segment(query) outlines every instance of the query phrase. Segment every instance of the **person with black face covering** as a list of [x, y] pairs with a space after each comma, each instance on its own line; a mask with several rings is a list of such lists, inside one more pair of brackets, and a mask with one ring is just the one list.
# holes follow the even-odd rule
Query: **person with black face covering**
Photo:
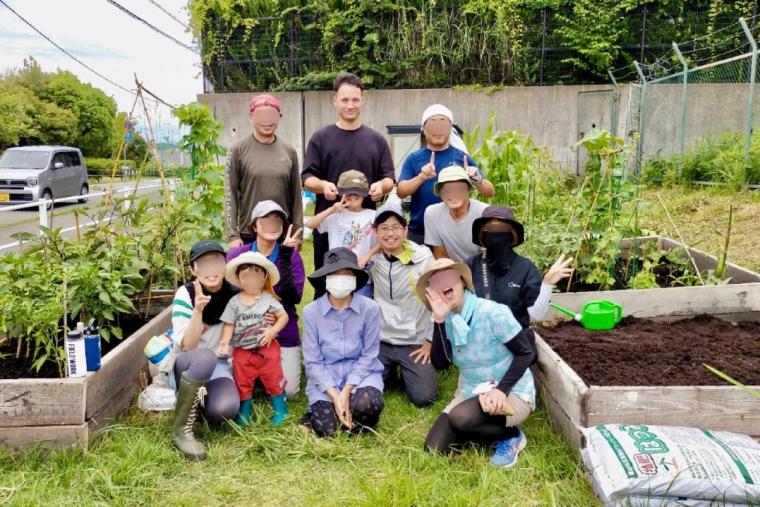
[[477, 296], [507, 305], [524, 329], [528, 328], [531, 320], [541, 320], [548, 309], [553, 288], [559, 281], [570, 276], [573, 270], [570, 266], [572, 259], [561, 255], [543, 278], [534, 263], [513, 250], [524, 242], [524, 226], [515, 219], [512, 207], [493, 205], [484, 210], [482, 216], [474, 221], [472, 227], [472, 242], [481, 246], [481, 253], [469, 258], [465, 262], [473, 273], [473, 280]]

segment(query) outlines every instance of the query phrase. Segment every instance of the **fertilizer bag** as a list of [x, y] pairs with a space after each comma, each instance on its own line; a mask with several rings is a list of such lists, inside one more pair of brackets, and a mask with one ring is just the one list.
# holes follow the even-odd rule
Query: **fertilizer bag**
[[648, 499], [652, 501], [649, 505], [697, 505], [760, 504], [760, 445], [749, 436], [734, 433], [683, 427], [632, 425], [599, 425], [583, 429], [587, 446], [581, 455], [591, 475], [592, 484], [603, 501], [610, 505], [631, 505], [636, 498], [636, 505], [648, 505], [642, 501]]

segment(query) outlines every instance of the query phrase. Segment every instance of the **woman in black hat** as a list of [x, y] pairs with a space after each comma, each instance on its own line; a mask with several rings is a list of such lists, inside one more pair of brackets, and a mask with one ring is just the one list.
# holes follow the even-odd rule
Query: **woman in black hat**
[[573, 259], [561, 255], [543, 278], [533, 262], [515, 252], [513, 249], [524, 242], [524, 226], [515, 219], [512, 207], [493, 205], [484, 210], [482, 216], [474, 221], [472, 227], [472, 242], [481, 247], [481, 253], [469, 258], [465, 262], [473, 274], [473, 281], [478, 297], [489, 299], [508, 306], [523, 328], [528, 328], [531, 320], [541, 320], [548, 309], [553, 288], [559, 281], [570, 276], [573, 270], [570, 266]]
[[327, 292], [305, 307], [303, 314], [303, 331], [302, 344], [307, 381], [306, 390], [310, 411], [301, 419], [301, 424], [311, 428], [319, 436], [330, 436], [341, 426], [353, 431], [376, 426], [383, 408], [383, 366], [379, 359], [380, 339], [380, 312], [378, 303], [355, 292], [367, 283], [369, 274], [358, 267], [356, 255], [349, 249], [340, 246], [325, 253], [323, 266], [308, 277], [314, 288]]

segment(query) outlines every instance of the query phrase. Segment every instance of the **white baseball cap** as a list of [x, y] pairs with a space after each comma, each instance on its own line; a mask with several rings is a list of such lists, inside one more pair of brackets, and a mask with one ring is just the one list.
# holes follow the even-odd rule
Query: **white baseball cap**
[[427, 107], [423, 113], [421, 123], [422, 127], [430, 118], [434, 116], [441, 115], [445, 117], [453, 124], [454, 122], [453, 118], [453, 114], [451, 110], [445, 106], [440, 104], [434, 104]]

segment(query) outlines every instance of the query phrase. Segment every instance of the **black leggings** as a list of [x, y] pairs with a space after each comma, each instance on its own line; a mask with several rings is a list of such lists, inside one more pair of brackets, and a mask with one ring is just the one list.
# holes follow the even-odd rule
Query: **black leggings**
[[[382, 392], [373, 387], [357, 388], [349, 397], [349, 406], [354, 424], [351, 431], [355, 433], [360, 431], [365, 427], [375, 427], [379, 421], [380, 415], [384, 407]], [[339, 421], [335, 412], [333, 403], [329, 401], [318, 401], [311, 405], [307, 420], [308, 424], [318, 436], [325, 437], [334, 434], [338, 429]]]
[[517, 435], [517, 427], [506, 427], [506, 415], [491, 415], [483, 411], [477, 397], [472, 397], [455, 406], [448, 414], [442, 413], [436, 420], [425, 439], [425, 446], [427, 450], [449, 453], [464, 444], [470, 442], [481, 444], [487, 444], [495, 441], [508, 439]]
[[175, 362], [174, 371], [176, 385], [179, 386], [182, 375], [195, 381], [207, 381], [206, 388], [207, 394], [204, 401], [203, 412], [208, 419], [215, 421], [221, 421], [234, 418], [238, 414], [240, 401], [237, 389], [232, 378], [224, 377], [219, 377], [209, 381], [214, 371], [218, 360], [216, 355], [212, 350], [204, 348], [198, 348], [178, 354]]

